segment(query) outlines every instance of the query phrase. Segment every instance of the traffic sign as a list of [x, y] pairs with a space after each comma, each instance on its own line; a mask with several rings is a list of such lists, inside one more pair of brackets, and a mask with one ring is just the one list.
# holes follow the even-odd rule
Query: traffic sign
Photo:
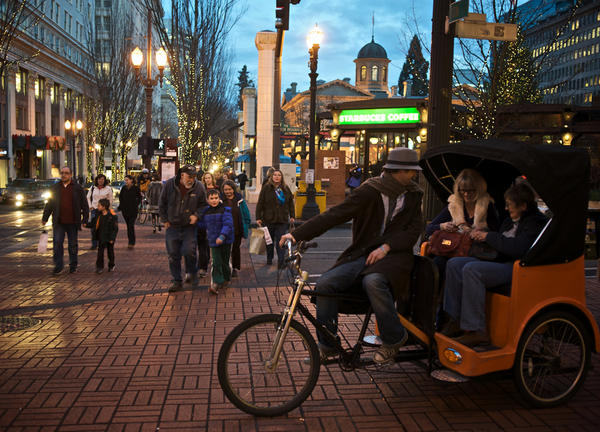
[[515, 41], [517, 37], [517, 24], [488, 23], [484, 22], [474, 22], [460, 21], [456, 23], [455, 32], [455, 37], [465, 38], [491, 40], [510, 41]]
[[458, 0], [451, 4], [450, 5], [448, 15], [448, 21], [450, 24], [468, 16], [469, 4], [469, 0]]

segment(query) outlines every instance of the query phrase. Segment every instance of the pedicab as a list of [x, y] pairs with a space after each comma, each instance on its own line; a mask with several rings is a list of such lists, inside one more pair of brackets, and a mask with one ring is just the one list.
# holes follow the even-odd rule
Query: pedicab
[[[589, 160], [587, 152], [580, 149], [497, 140], [478, 140], [443, 146], [426, 152], [420, 163], [425, 177], [439, 198], [444, 201], [451, 193], [456, 176], [463, 168], [476, 168], [488, 182], [488, 191], [499, 209], [504, 209], [503, 192], [520, 176], [525, 177], [551, 212], [548, 222], [525, 256], [514, 263], [512, 284], [488, 290], [486, 315], [491, 344], [483, 350], [462, 345], [436, 331], [436, 317], [442, 292], [436, 267], [428, 257], [416, 255], [409, 281], [409, 297], [398, 302], [399, 318], [410, 333], [408, 344], [395, 358], [396, 362], [425, 360], [430, 371], [439, 365], [464, 377], [472, 377], [512, 369], [516, 385], [526, 401], [537, 407], [548, 407], [563, 403], [575, 394], [584, 382], [591, 360], [591, 352], [600, 349], [600, 335], [596, 321], [586, 306], [584, 264], [584, 244], [588, 198]], [[235, 406], [248, 413], [263, 416], [281, 415], [297, 407], [309, 397], [318, 380], [321, 364], [338, 364], [343, 371], [374, 365], [368, 351], [373, 345], [366, 335], [373, 312], [358, 282], [347, 294], [337, 295], [340, 312], [364, 315], [356, 343], [347, 347], [313, 316], [305, 299], [323, 294], [316, 292], [308, 281], [308, 273], [301, 268], [302, 253], [317, 244], [300, 242], [294, 248], [288, 243], [288, 271], [290, 288], [281, 313], [254, 316], [237, 325], [224, 340], [218, 359], [218, 378], [225, 395]], [[337, 356], [322, 361], [310, 325], [322, 333], [328, 345], [336, 348]]]

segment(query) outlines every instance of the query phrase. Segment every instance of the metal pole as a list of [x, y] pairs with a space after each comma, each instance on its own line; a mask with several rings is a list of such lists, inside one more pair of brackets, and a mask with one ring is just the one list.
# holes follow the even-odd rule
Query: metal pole
[[[145, 83], [146, 107], [146, 129], [145, 133], [149, 140], [152, 135], [152, 96], [153, 92], [151, 64], [152, 48], [152, 14], [149, 8], [148, 12], [147, 25], [147, 42], [146, 67], [147, 73]], [[151, 151], [148, 145], [145, 153], [142, 157], [144, 168], [151, 169], [151, 157], [148, 153]], [[149, 144], [148, 140], [145, 144]]]
[[281, 109], [280, 105], [281, 99], [281, 75], [282, 57], [281, 59], [284, 34], [284, 29], [278, 29], [276, 43], [274, 67], [274, 94], [273, 129], [272, 156], [272, 166], [277, 167], [279, 166], [279, 156], [281, 152]]
[[[75, 142], [75, 135], [73, 131], [71, 134], [71, 156], [72, 172], [73, 178], [77, 179], [76, 178], [76, 158], [75, 153], [76, 149]], [[73, 126], [74, 128], [74, 123]]]
[[310, 79], [310, 111], [309, 134], [309, 171], [312, 171], [312, 182], [308, 184], [307, 193], [307, 201], [302, 210], [302, 219], [307, 220], [314, 216], [318, 215], [320, 211], [316, 201], [316, 190], [314, 185], [315, 169], [315, 147], [316, 125], [316, 88], [318, 56], [319, 45], [315, 43], [309, 51], [310, 55], [310, 71], [309, 75]]

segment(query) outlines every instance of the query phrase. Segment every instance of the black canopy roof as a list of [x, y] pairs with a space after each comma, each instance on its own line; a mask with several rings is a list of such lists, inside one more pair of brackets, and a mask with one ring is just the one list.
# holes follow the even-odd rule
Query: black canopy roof
[[560, 263], [573, 260], [583, 255], [584, 247], [589, 189], [589, 175], [590, 165], [588, 153], [582, 149], [550, 145], [536, 145], [523, 142], [490, 139], [465, 141], [457, 144], [449, 144], [427, 151], [420, 162], [425, 176], [440, 199], [445, 202], [451, 193], [455, 178], [463, 168], [476, 168], [488, 182], [488, 191], [494, 199], [499, 210], [504, 208], [503, 194], [519, 175], [523, 175], [550, 209], [553, 215], [551, 223], [545, 228], [542, 235], [522, 260], [523, 265], [536, 265]]

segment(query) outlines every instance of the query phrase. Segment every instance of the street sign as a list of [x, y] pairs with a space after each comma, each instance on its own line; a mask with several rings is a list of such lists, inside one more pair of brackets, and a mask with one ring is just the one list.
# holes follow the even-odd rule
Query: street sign
[[517, 37], [517, 24], [486, 23], [484, 22], [474, 22], [460, 21], [456, 23], [455, 32], [455, 37], [465, 38], [491, 40], [508, 41], [515, 41]]
[[461, 0], [457, 1], [449, 5], [448, 20], [450, 24], [468, 16], [469, 4], [469, 0]]

